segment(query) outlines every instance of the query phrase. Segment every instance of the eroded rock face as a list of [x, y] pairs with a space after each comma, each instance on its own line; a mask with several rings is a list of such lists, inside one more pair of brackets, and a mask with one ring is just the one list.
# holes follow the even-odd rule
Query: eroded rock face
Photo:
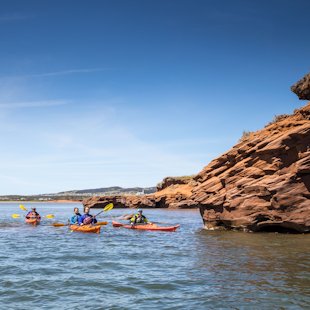
[[306, 75], [302, 78], [302, 79], [292, 86], [291, 89], [301, 100], [310, 100], [310, 73]]
[[189, 201], [189, 197], [192, 193], [192, 186], [187, 184], [180, 186], [176, 185], [172, 185], [165, 189], [157, 192], [153, 194], [143, 195], [126, 195], [112, 196], [92, 197], [83, 201], [84, 206], [88, 206], [92, 208], [101, 208], [105, 207], [108, 203], [112, 202], [115, 208], [197, 208], [197, 204], [190, 200]]
[[162, 182], [160, 182], [157, 186], [157, 191], [160, 191], [164, 189], [173, 185], [187, 184], [193, 181], [193, 177], [189, 176], [185, 176], [187, 177], [168, 177], [164, 178]]
[[194, 188], [190, 199], [199, 204], [200, 210], [206, 229], [237, 229], [255, 231], [273, 231], [310, 232], [310, 103], [308, 105], [282, 120], [269, 125], [262, 130], [251, 134], [229, 151], [213, 161], [207, 166], [194, 179], [200, 184]]

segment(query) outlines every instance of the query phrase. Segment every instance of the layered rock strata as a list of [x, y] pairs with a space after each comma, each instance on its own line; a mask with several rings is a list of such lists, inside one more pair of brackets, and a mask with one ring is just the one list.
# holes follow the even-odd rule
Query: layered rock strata
[[229, 151], [213, 161], [194, 178], [200, 184], [193, 189], [193, 193], [190, 198], [199, 205], [205, 228], [210, 229], [238, 229], [254, 231], [283, 231], [308, 232], [310, 228], [310, 103], [305, 107], [296, 111], [293, 115], [269, 125], [262, 130], [249, 135]]

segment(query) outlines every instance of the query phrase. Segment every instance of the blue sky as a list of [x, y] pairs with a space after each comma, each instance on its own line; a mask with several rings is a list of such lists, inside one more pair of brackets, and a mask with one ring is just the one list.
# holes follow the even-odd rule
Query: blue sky
[[196, 174], [213, 159], [233, 146], [245, 130], [253, 131], [261, 128], [277, 114], [289, 113], [303, 104], [290, 91], [290, 86], [309, 71], [309, 59], [310, 51], [308, 13], [310, 9], [310, 2], [306, 0], [262, 0], [258, 1], [238, 0], [174, 0], [30, 1], [0, 0], [0, 194], [30, 194], [118, 185], [123, 186], [153, 186], [166, 176]]

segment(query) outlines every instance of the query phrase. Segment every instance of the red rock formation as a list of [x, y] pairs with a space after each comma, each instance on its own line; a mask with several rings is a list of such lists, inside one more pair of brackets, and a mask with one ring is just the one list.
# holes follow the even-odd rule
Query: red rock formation
[[160, 191], [166, 188], [172, 186], [170, 185], [187, 184], [193, 181], [193, 177], [191, 176], [184, 176], [182, 177], [168, 177], [164, 178], [162, 182], [160, 182], [157, 186], [157, 191]]
[[[293, 115], [280, 115], [263, 129], [254, 133], [249, 133], [243, 137], [239, 143], [226, 153], [214, 160], [197, 175], [191, 178], [166, 178], [158, 187], [158, 191], [153, 194], [137, 196], [94, 197], [84, 201], [85, 205], [92, 207], [103, 207], [110, 202], [114, 203], [115, 207], [172, 208], [199, 208], [206, 229], [235, 229], [249, 231], [277, 231], [310, 232], [310, 103], [305, 107], [295, 111]], [[309, 79], [306, 78], [294, 88], [301, 98], [308, 97], [310, 90]]]
[[197, 208], [198, 206], [192, 201], [188, 199], [192, 192], [192, 185], [184, 185], [180, 186], [176, 185], [172, 185], [162, 190], [157, 192], [153, 194], [143, 195], [128, 195], [110, 196], [92, 197], [84, 200], [83, 202], [84, 206], [88, 206], [92, 208], [102, 208], [111, 202], [113, 203], [115, 208]]
[[193, 189], [193, 193], [190, 198], [199, 204], [201, 214], [203, 218], [204, 224], [207, 229], [239, 229], [255, 231], [268, 230], [292, 230], [300, 232], [306, 232], [310, 230], [310, 103], [305, 107], [296, 111], [292, 116], [288, 116], [281, 120], [269, 125], [262, 130], [249, 135], [229, 151], [213, 161], [194, 178], [200, 184]]

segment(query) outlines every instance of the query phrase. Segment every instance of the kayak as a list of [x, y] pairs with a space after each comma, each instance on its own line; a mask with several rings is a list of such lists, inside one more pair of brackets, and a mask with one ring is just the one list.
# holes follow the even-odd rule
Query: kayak
[[69, 225], [69, 228], [73, 231], [75, 231], [87, 233], [100, 233], [101, 226], [99, 225], [81, 225], [83, 226], [77, 225]]
[[129, 229], [143, 230], [154, 231], [176, 231], [176, 229], [180, 227], [180, 225], [176, 225], [167, 227], [162, 226], [158, 226], [155, 224], [140, 224], [132, 226], [133, 225], [128, 225], [113, 221], [112, 223], [113, 227], [121, 227]]
[[25, 218], [25, 223], [30, 224], [35, 226], [39, 224], [40, 224], [41, 218]]

